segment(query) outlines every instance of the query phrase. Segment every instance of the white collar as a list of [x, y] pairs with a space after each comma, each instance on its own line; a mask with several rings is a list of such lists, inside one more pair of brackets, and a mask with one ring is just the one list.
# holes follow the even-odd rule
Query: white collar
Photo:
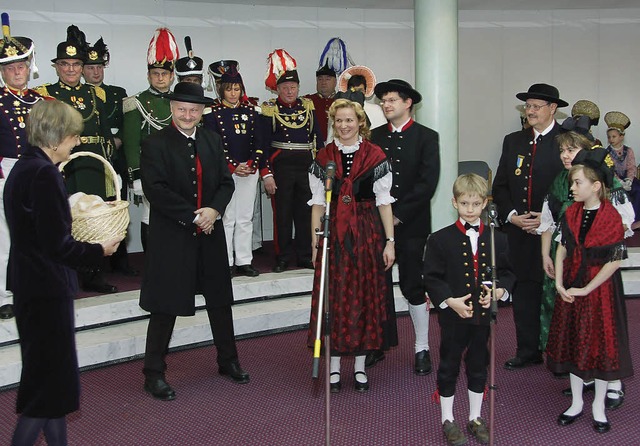
[[340, 151], [345, 154], [350, 154], [356, 152], [359, 148], [360, 145], [362, 141], [362, 136], [359, 136], [357, 141], [356, 143], [352, 145], [346, 146], [339, 141], [338, 138], [334, 138], [334, 142]]

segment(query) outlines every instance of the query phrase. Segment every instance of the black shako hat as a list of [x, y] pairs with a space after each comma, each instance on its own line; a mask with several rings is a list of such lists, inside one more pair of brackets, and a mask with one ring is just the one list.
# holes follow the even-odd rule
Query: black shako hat
[[275, 85], [279, 85], [285, 82], [295, 82], [299, 84], [300, 82], [297, 70], [293, 69], [294, 70], [288, 70], [283, 73], [278, 79]]
[[203, 87], [194, 83], [186, 82], [177, 83], [173, 92], [163, 94], [162, 97], [175, 101], [199, 104], [210, 105], [214, 103], [214, 99], [204, 96], [204, 91]]
[[421, 94], [416, 90], [407, 82], [403, 80], [397, 79], [391, 79], [390, 81], [378, 83], [375, 87], [374, 92], [377, 97], [381, 100], [383, 95], [389, 92], [397, 92], [405, 94], [411, 98], [414, 105], [419, 103], [422, 99]]
[[87, 52], [87, 56], [85, 61], [85, 65], [104, 65], [105, 67], [108, 65], [110, 58], [110, 54], [108, 49], [101, 36], [100, 38], [93, 46], [89, 46]]
[[599, 178], [607, 188], [611, 188], [613, 184], [613, 178], [614, 174], [613, 169], [613, 163], [606, 149], [600, 147], [590, 150], [580, 150], [576, 155], [571, 165], [584, 165], [594, 170]]
[[566, 101], [560, 99], [558, 88], [547, 84], [541, 83], [539, 84], [534, 84], [530, 86], [527, 92], [523, 92], [516, 94], [517, 98], [523, 101], [530, 99], [538, 99], [557, 104], [558, 107], [565, 107], [569, 105]]
[[337, 73], [331, 68], [329, 67], [328, 62], [323, 65], [323, 66], [318, 68], [316, 71], [316, 77], [323, 75], [334, 77], [337, 77]]
[[87, 55], [88, 46], [85, 35], [76, 25], [70, 25], [67, 29], [67, 37], [66, 41], [59, 43], [56, 50], [56, 58], [50, 60], [54, 63], [61, 59], [76, 59], [85, 62]]

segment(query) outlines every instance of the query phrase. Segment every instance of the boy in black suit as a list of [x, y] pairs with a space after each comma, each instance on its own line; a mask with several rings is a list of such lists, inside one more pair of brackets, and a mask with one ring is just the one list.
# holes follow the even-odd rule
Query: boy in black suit
[[[489, 354], [487, 344], [489, 335], [491, 291], [483, 282], [491, 280], [491, 247], [490, 232], [480, 220], [481, 213], [487, 204], [488, 187], [486, 180], [475, 174], [466, 174], [458, 177], [454, 183], [452, 203], [458, 212], [459, 218], [455, 223], [432, 234], [428, 239], [424, 267], [425, 288], [433, 305], [439, 309], [439, 321], [441, 333], [440, 358], [437, 379], [444, 433], [449, 445], [464, 445], [467, 440], [453, 419], [453, 403], [456, 384], [464, 349], [470, 409], [467, 429], [480, 443], [487, 443], [489, 439], [486, 423], [480, 416], [484, 390], [486, 383]], [[496, 292], [496, 298], [505, 299], [516, 280], [509, 263], [506, 235], [496, 232], [495, 237], [497, 275], [499, 279], [499, 287]]]

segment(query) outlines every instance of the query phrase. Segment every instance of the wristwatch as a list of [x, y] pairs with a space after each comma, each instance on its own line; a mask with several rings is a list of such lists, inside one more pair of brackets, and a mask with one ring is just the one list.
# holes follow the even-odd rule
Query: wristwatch
[[391, 242], [395, 242], [395, 238], [394, 237], [390, 237], [385, 239], [387, 240], [385, 241]]

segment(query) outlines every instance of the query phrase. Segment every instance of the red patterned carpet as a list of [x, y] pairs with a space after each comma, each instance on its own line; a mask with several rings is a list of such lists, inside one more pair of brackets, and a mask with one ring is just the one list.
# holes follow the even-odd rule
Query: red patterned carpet
[[[170, 402], [155, 401], [143, 392], [140, 360], [81, 373], [83, 391], [80, 411], [69, 416], [69, 439], [71, 445], [226, 445], [258, 446], [324, 445], [324, 399], [322, 381], [314, 382], [311, 377], [312, 356], [305, 346], [306, 336], [304, 330], [238, 341], [241, 364], [251, 373], [251, 383], [244, 385], [237, 385], [218, 375], [213, 346], [169, 354], [168, 380], [177, 391], [177, 400]], [[387, 354], [387, 358], [368, 372], [372, 390], [363, 395], [353, 391], [352, 360], [343, 360], [343, 390], [332, 396], [332, 444], [337, 446], [372, 445], [442, 445], [444, 441], [441, 431], [439, 407], [430, 400], [435, 387], [435, 371], [425, 378], [412, 374], [411, 326], [408, 317], [399, 317], [400, 345]], [[608, 413], [613, 429], [605, 435], [595, 434], [591, 428], [590, 405], [593, 394], [585, 394], [585, 415], [571, 426], [559, 427], [555, 419], [571, 402], [560, 393], [568, 382], [554, 379], [542, 365], [515, 372], [504, 371], [501, 364], [514, 353], [515, 343], [511, 308], [500, 308], [498, 328], [497, 369], [496, 445], [638, 445], [637, 430], [640, 400], [635, 379], [626, 380], [628, 395], [623, 408]], [[7, 445], [16, 419], [14, 408], [16, 390], [0, 392], [0, 443]], [[640, 365], [640, 353], [637, 340], [640, 335], [640, 300], [630, 300], [628, 304], [632, 354], [636, 370]], [[462, 377], [453, 413], [463, 424], [467, 414], [466, 385]], [[432, 315], [431, 352], [437, 352], [439, 341], [437, 319]], [[483, 408], [483, 415], [488, 417], [488, 401]], [[432, 357], [437, 367], [437, 354]]]

